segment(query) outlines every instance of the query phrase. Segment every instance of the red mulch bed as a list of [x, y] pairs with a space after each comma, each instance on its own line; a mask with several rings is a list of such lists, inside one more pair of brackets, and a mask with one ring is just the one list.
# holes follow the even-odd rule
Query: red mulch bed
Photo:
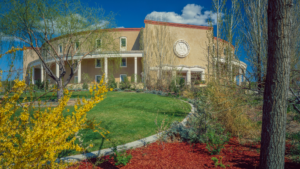
[[[129, 163], [125, 166], [120, 165], [115, 167], [115, 162], [107, 156], [100, 158], [103, 160], [108, 160], [94, 167], [100, 169], [141, 169], [139, 168], [148, 169], [158, 169], [162, 168], [165, 169], [182, 168], [186, 169], [205, 168], [221, 168], [220, 166], [216, 167], [214, 166], [214, 162], [210, 159], [213, 157], [217, 157], [218, 158], [222, 156], [222, 163], [225, 165], [231, 165], [225, 168], [240, 169], [253, 169], [258, 168], [259, 164], [259, 153], [256, 149], [260, 148], [260, 143], [250, 146], [249, 144], [243, 145], [239, 144], [236, 137], [230, 139], [229, 143], [225, 145], [225, 147], [219, 155], [210, 155], [206, 148], [206, 144], [196, 144], [193, 151], [189, 144], [184, 142], [165, 143], [161, 144], [157, 142], [150, 144], [145, 147], [137, 148], [133, 150], [129, 150], [126, 152], [131, 154], [132, 158]], [[96, 159], [92, 159], [87, 162], [84, 161], [76, 164], [68, 169], [93, 169], [93, 163], [95, 163]], [[300, 169], [300, 164], [294, 163], [290, 159], [285, 158], [285, 169]], [[292, 145], [286, 143], [286, 154], [287, 154]]]

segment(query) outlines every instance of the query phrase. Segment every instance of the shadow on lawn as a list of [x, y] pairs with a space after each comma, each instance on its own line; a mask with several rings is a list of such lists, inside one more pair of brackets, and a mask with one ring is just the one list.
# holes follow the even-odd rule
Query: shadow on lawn
[[[87, 145], [84, 144], [83, 147], [87, 146], [88, 145], [90, 144], [89, 140], [101, 140], [100, 144], [97, 144], [97, 150], [92, 150], [95, 151], [99, 151], [104, 148], [103, 147], [105, 139], [111, 139], [111, 136], [109, 135], [106, 136], [106, 138], [104, 138], [98, 133], [93, 132], [93, 130], [91, 129], [84, 129], [80, 130], [78, 135], [84, 135], [80, 138], [84, 141], [83, 142], [87, 144]], [[83, 153], [81, 152], [79, 152], [73, 149], [68, 149], [70, 150], [63, 150], [60, 154], [59, 152], [58, 158], [66, 157], [68, 156], [80, 154], [84, 155], [84, 153], [89, 153], [91, 153], [92, 152], [87, 150]], [[110, 126], [115, 126], [115, 128], [118, 126], [112, 125], [112, 122], [106, 123], [103, 120], [100, 126], [109, 131], [114, 129]], [[67, 141], [70, 141], [74, 136], [75, 135], [68, 137]], [[76, 138], [75, 144], [79, 144], [79, 140], [77, 139]]]

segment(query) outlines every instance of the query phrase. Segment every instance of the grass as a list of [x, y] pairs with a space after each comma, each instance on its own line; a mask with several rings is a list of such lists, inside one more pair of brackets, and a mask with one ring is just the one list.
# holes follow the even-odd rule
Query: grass
[[[112, 92], [108, 92], [105, 99], [94, 107], [91, 111], [87, 113], [87, 119], [91, 120], [95, 119], [96, 122], [102, 122], [101, 126], [110, 131], [108, 138], [114, 142], [105, 141], [100, 134], [96, 133], [88, 129], [82, 130], [78, 133], [83, 135], [83, 142], [88, 144], [93, 143], [95, 147], [87, 149], [89, 152], [105, 148], [113, 147], [114, 145], [119, 145], [134, 141], [155, 134], [157, 127], [154, 121], [157, 115], [158, 125], [160, 125], [163, 119], [169, 120], [170, 123], [175, 120], [182, 121], [190, 110], [190, 106], [187, 104], [177, 99], [150, 94], [142, 93]], [[82, 91], [80, 92], [74, 92], [72, 97], [75, 98], [79, 96], [89, 97], [88, 92]], [[60, 157], [70, 155], [79, 154], [79, 152], [69, 150], [60, 154]], [[75, 108], [71, 107], [67, 107], [71, 112], [64, 111], [62, 115], [66, 116], [71, 115]], [[46, 100], [48, 98], [43, 96], [42, 100]], [[76, 143], [78, 143], [77, 139]]]

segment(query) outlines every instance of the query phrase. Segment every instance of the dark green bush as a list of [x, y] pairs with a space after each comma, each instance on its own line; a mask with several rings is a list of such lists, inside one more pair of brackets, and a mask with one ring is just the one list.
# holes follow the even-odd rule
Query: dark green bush
[[108, 85], [108, 88], [117, 88], [117, 82], [116, 84], [115, 79], [116, 78], [113, 77], [109, 78], [107, 85]]
[[180, 78], [179, 83], [180, 89], [181, 89], [185, 86], [185, 82], [184, 78]]
[[120, 85], [120, 89], [124, 90], [125, 89], [130, 89], [131, 85], [131, 84], [126, 76], [124, 79], [125, 80], [121, 82]]
[[174, 81], [173, 79], [169, 87], [169, 90], [175, 93], [178, 93], [179, 91], [179, 90], [175, 83], [175, 79]]
[[206, 147], [211, 154], [211, 155], [215, 155], [220, 153], [220, 152], [224, 147], [225, 144], [229, 141], [230, 137], [230, 133], [228, 133], [224, 134], [224, 130], [219, 124], [214, 128], [210, 128], [205, 135], [205, 136], [208, 140], [206, 141], [207, 147]]
[[143, 89], [136, 89], [136, 91], [137, 93], [142, 92], [143, 92]]
[[85, 81], [82, 86], [82, 90], [83, 89], [87, 90], [88, 89], [88, 85]]
[[116, 163], [114, 164], [117, 165], [123, 164], [124, 166], [127, 165], [127, 164], [130, 160], [132, 157], [132, 155], [130, 154], [126, 154], [126, 151], [124, 151], [124, 153], [119, 152], [117, 151], [117, 147], [114, 147], [113, 152], [114, 150], [114, 154], [110, 155], [110, 158], [113, 158]]

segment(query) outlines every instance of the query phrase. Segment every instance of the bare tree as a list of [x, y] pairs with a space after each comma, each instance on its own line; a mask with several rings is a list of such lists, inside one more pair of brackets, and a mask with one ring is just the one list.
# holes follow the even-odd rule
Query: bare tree
[[268, 55], [267, 66], [266, 85], [264, 93], [263, 114], [261, 139], [260, 164], [260, 169], [284, 169], [285, 142], [286, 132], [287, 103], [290, 73], [291, 43], [291, 31], [292, 25], [291, 10], [294, 3], [290, 0], [274, 0], [268, 2]]
[[267, 27], [268, 29], [267, 20], [267, 0], [241, 0], [240, 4], [244, 10], [244, 16], [242, 17], [242, 21], [240, 25], [240, 30], [241, 36], [243, 40], [243, 45], [248, 57], [247, 58], [251, 65], [254, 71], [255, 77], [257, 81], [257, 88], [260, 93], [263, 83], [263, 77], [266, 73], [267, 49]]
[[[216, 34], [217, 39], [216, 44], [216, 71], [219, 72], [219, 57], [220, 53], [219, 42], [220, 34], [220, 30], [222, 23], [222, 17], [224, 8], [227, 0], [212, 0], [213, 8], [213, 9], [216, 13], [216, 18], [215, 18], [217, 30], [217, 36]], [[216, 73], [217, 79], [219, 79], [219, 73]]]
[[173, 48], [174, 38], [171, 34], [169, 27], [165, 24], [168, 24], [165, 22], [151, 21], [155, 24], [146, 24], [143, 36], [144, 46], [144, 62], [143, 66], [144, 66], [147, 79], [146, 80], [148, 84], [150, 79], [149, 75], [155, 71], [157, 71], [157, 82], [156, 87], [162, 90], [164, 85], [170, 83], [172, 75], [171, 71], [173, 70], [173, 65], [175, 61], [175, 57], [173, 53]]

